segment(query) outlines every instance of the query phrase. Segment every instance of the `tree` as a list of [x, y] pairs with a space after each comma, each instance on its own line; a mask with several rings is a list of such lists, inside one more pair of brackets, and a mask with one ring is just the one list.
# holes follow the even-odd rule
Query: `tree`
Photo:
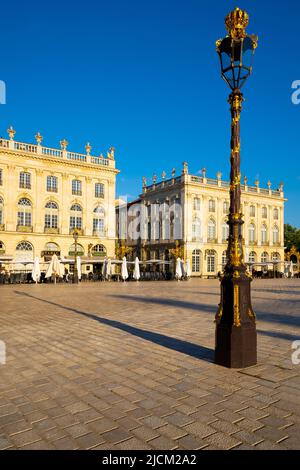
[[295, 227], [294, 227], [289, 224], [285, 224], [284, 227], [284, 235], [285, 245], [289, 251], [294, 245], [296, 247], [299, 252], [300, 250], [300, 230]]

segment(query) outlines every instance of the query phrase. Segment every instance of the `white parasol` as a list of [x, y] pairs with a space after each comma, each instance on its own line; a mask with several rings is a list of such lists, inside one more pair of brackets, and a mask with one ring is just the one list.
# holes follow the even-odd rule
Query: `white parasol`
[[41, 275], [40, 264], [39, 257], [35, 257], [32, 271], [31, 275], [34, 282], [37, 283], [39, 282]]
[[121, 276], [124, 281], [128, 278], [127, 261], [125, 255], [122, 260], [121, 275]]
[[133, 276], [133, 277], [137, 282], [140, 278], [140, 273], [139, 258], [137, 257], [136, 256], [135, 260]]

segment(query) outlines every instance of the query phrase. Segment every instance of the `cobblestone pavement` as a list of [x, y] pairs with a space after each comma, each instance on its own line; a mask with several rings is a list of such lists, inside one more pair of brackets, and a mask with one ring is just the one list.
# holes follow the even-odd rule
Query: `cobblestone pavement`
[[22, 285], [1, 287], [0, 340], [5, 341], [7, 350], [7, 364], [0, 366], [0, 449], [246, 449], [300, 449], [300, 367], [291, 363], [292, 341], [300, 339], [300, 280], [253, 281], [253, 303], [258, 319], [258, 365], [244, 370], [229, 370], [213, 364], [214, 328], [213, 321], [219, 299], [219, 281], [194, 279], [187, 282], [104, 283], [88, 283], [80, 285]]

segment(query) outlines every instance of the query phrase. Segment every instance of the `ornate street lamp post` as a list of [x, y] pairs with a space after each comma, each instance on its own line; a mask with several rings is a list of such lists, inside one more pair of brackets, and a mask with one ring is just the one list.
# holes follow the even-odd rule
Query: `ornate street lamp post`
[[73, 283], [78, 284], [79, 282], [78, 274], [77, 261], [77, 250], [78, 240], [79, 234], [78, 236], [78, 231], [75, 229], [73, 233], [74, 245], [75, 250], [74, 253], [74, 268]]
[[244, 263], [242, 234], [243, 216], [241, 209], [240, 139], [240, 116], [244, 99], [241, 89], [252, 71], [252, 58], [257, 45], [257, 36], [246, 34], [245, 29], [250, 21], [246, 12], [237, 8], [226, 17], [225, 22], [229, 35], [222, 39], [217, 41], [216, 46], [220, 58], [222, 78], [226, 81], [232, 91], [228, 100], [231, 110], [231, 154], [230, 161], [231, 165], [230, 182], [230, 210], [228, 219], [229, 231], [227, 254], [227, 262], [221, 280], [221, 300], [216, 317], [216, 333], [215, 362], [220, 365], [233, 368], [244, 368], [257, 363], [257, 344], [255, 315], [252, 308], [250, 288], [251, 278]]

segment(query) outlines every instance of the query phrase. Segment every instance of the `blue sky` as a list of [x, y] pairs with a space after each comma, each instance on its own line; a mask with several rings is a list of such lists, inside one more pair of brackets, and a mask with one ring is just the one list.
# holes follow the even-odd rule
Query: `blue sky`
[[56, 147], [61, 138], [67, 138], [70, 143], [69, 148], [75, 151], [83, 151], [86, 142], [90, 141], [93, 146], [92, 153], [98, 154], [112, 145], [116, 147], [117, 164], [121, 171], [118, 180], [117, 194], [127, 194], [133, 197], [140, 193], [142, 176], [160, 175], [164, 169], [169, 175], [173, 166], [180, 172], [184, 160], [188, 161], [191, 172], [196, 173], [205, 165], [208, 176], [214, 177], [219, 169], [228, 180], [229, 168], [229, 141], [230, 123], [227, 99], [229, 90], [220, 77], [219, 65], [215, 47], [215, 40], [225, 35], [224, 16], [236, 6], [247, 9], [250, 15], [249, 33], [258, 33], [259, 43], [254, 62], [254, 70], [243, 91], [246, 99], [242, 119], [242, 173], [247, 175], [251, 185], [257, 177], [264, 187], [269, 178], [276, 189], [281, 179], [285, 184], [285, 193], [289, 200], [286, 206], [286, 221], [300, 227], [300, 180], [299, 153], [300, 107], [291, 103], [291, 85], [294, 80], [300, 80], [300, 60], [299, 32], [300, 4], [296, 0], [276, 1], [186, 0], [133, 0], [39, 1], [14, 1], [14, 6], [4, 1], [1, 10], [1, 58], [0, 79], [5, 81], [7, 86], [7, 104], [0, 107], [2, 136], [11, 123], [17, 131], [16, 139], [23, 141], [34, 141], [34, 134], [39, 130], [45, 138], [43, 144]]

